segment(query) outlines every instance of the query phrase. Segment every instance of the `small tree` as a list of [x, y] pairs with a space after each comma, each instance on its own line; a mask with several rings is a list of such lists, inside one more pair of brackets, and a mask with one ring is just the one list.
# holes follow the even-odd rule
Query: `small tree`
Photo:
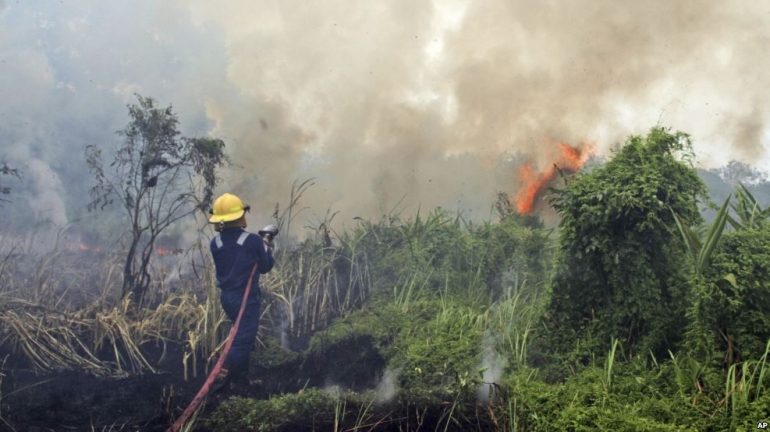
[[95, 146], [87, 146], [86, 151], [86, 161], [97, 183], [90, 191], [92, 199], [87, 210], [102, 209], [116, 200], [127, 216], [131, 238], [124, 265], [122, 297], [130, 295], [134, 301], [142, 301], [151, 280], [148, 268], [153, 253], [155, 241], [162, 231], [181, 219], [210, 207], [217, 180], [216, 169], [229, 162], [224, 152], [223, 140], [208, 138], [184, 138], [177, 129], [178, 119], [171, 106], [159, 109], [153, 99], [136, 95], [140, 103], [128, 106], [130, 121], [124, 130], [116, 132], [124, 139], [123, 144], [114, 154], [112, 161], [106, 169], [102, 162], [101, 150]]

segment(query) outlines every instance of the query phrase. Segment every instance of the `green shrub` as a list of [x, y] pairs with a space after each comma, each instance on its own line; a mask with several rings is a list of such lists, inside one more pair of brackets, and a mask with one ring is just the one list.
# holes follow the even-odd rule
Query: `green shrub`
[[691, 227], [702, 221], [696, 205], [698, 199], [705, 194], [705, 187], [691, 165], [692, 150], [689, 137], [682, 133], [672, 134], [662, 128], [654, 128], [646, 137], [632, 136], [610, 162], [575, 178], [562, 190], [556, 191], [550, 199], [561, 217], [559, 250], [548, 313], [548, 319], [553, 331], [550, 336], [555, 350], [562, 352], [574, 351], [578, 341], [582, 343], [579, 355], [585, 358], [592, 352], [606, 352], [612, 338], [618, 335], [628, 351], [645, 353], [651, 348], [656, 355], [663, 355], [680, 340], [686, 323], [684, 319], [688, 286], [684, 270], [686, 266], [671, 210]]
[[391, 368], [400, 370], [399, 383], [406, 392], [419, 393], [441, 390], [445, 393], [451, 393], [469, 388], [473, 383], [480, 384], [479, 366], [481, 362], [482, 323], [477, 312], [472, 309], [448, 300], [437, 316], [423, 325], [404, 332], [398, 343], [397, 351], [389, 365]]
[[505, 384], [506, 401], [497, 407], [498, 417], [504, 419], [510, 430], [523, 431], [554, 431], [559, 430], [582, 431], [698, 431], [707, 430], [707, 425], [714, 422], [701, 413], [686, 400], [665, 392], [661, 386], [660, 371], [654, 371], [638, 364], [622, 364], [615, 367], [612, 388], [607, 387], [604, 369], [597, 367], [584, 368], [561, 384], [547, 384], [525, 372], [515, 372], [507, 377]]
[[220, 404], [208, 423], [209, 427], [216, 431], [227, 432], [263, 430], [268, 431], [326, 430], [329, 425], [321, 426], [333, 418], [335, 405], [334, 400], [318, 389], [308, 389], [299, 393], [286, 394], [265, 400], [256, 400], [238, 397], [234, 397]]
[[[695, 354], [703, 358], [715, 358], [729, 366], [744, 359], [756, 359], [763, 355], [770, 336], [770, 246], [770, 229], [746, 229], [738, 231], [725, 233], [712, 256], [710, 264], [704, 271], [703, 278], [697, 281], [694, 293], [694, 304], [690, 312], [691, 323], [688, 345]], [[734, 276], [735, 286], [731, 282], [727, 275]]]

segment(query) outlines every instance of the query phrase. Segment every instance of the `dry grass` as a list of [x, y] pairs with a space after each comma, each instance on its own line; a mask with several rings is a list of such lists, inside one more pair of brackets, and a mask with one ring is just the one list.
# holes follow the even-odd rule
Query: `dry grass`
[[[195, 252], [194, 274], [178, 280], [174, 287], [165, 285], [171, 270], [156, 263], [152, 269], [155, 282], [147, 294], [147, 306], [139, 308], [120, 300], [123, 258], [119, 250], [108, 253], [74, 249], [60, 240], [63, 231], [58, 231], [50, 252], [34, 253], [29, 243], [7, 241], [0, 243], [0, 346], [26, 359], [32, 369], [41, 372], [66, 369], [82, 370], [101, 376], [148, 372], [156, 372], [156, 366], [146, 355], [148, 346], [160, 348], [164, 357], [168, 343], [185, 346], [182, 362], [185, 378], [196, 377], [199, 362], [204, 361], [209, 367], [223, 346], [230, 324], [221, 307], [211, 260], [204, 237], [186, 258], [189, 265]], [[357, 246], [374, 228], [363, 223], [357, 230], [339, 235], [328, 228], [334, 216], [327, 213], [326, 218], [310, 228], [311, 235], [303, 242], [277, 252], [275, 270], [261, 278], [263, 297], [263, 335], [281, 331], [285, 337], [303, 338], [327, 327], [333, 319], [360, 307], [371, 295], [371, 267], [366, 252], [359, 253]], [[276, 207], [276, 221], [283, 231], [278, 245], [291, 243], [291, 222], [303, 209], [297, 210], [299, 199], [313, 183], [304, 181], [293, 189], [289, 206], [280, 215]]]
[[19, 299], [12, 299], [0, 313], [0, 346], [9, 346], [14, 354], [23, 356], [29, 361], [34, 369], [41, 372], [65, 369], [83, 370], [98, 375], [124, 375], [129, 372], [156, 371], [143, 353], [143, 347], [151, 343], [165, 347], [168, 341], [179, 341], [178, 336], [182, 329], [194, 327], [195, 323], [203, 321], [201, 308], [183, 300], [178, 302], [180, 296], [170, 296], [168, 301], [143, 318], [134, 318], [128, 311], [128, 304], [124, 303], [119, 307], [110, 308], [97, 304], [71, 312], [56, 312]]
[[[0, 258], [0, 346], [26, 359], [34, 370], [41, 372], [66, 369], [86, 371], [99, 376], [123, 376], [130, 373], [156, 372], [156, 368], [147, 357], [145, 348], [152, 346], [161, 348], [163, 358], [168, 343], [186, 344], [187, 357], [193, 357], [192, 368], [196, 371], [198, 357], [209, 358], [225, 337], [227, 324], [216, 295], [210, 295], [193, 280], [184, 281], [172, 292], [165, 291], [160, 283], [155, 291], [156, 305], [136, 311], [127, 301], [119, 301], [116, 297], [120, 287], [120, 259], [115, 255], [102, 255], [58, 249], [39, 255], [19, 253], [19, 247], [9, 247]], [[210, 291], [212, 286], [210, 272], [206, 271], [203, 276]]]

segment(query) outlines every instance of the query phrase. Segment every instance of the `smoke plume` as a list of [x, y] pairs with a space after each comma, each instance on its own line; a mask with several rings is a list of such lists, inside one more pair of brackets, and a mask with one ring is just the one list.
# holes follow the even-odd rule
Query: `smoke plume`
[[482, 378], [483, 383], [476, 392], [478, 402], [492, 402], [497, 400], [497, 395], [495, 385], [500, 385], [500, 381], [503, 375], [504, 370], [507, 365], [507, 359], [498, 352], [496, 347], [499, 343], [500, 337], [489, 332], [485, 331], [482, 342], [482, 361], [480, 367], [483, 371]]
[[[752, 1], [552, 2], [515, 1], [381, 2], [230, 1], [224, 4], [195, 0], [157, 3], [143, 0], [124, 5], [83, 0], [52, 4], [44, 1], [0, 4], [0, 154], [34, 172], [27, 185], [34, 210], [55, 212], [59, 221], [81, 217], [91, 179], [84, 168], [82, 149], [90, 143], [113, 149], [118, 143], [114, 133], [128, 122], [125, 104], [134, 101], [133, 92], [157, 98], [162, 105], [173, 103], [186, 136], [212, 134], [224, 139], [237, 166], [225, 173], [219, 192], [233, 191], [252, 204], [260, 221], [270, 216], [277, 201], [285, 207], [293, 181], [316, 177], [316, 184], [303, 198], [307, 218], [320, 217], [329, 208], [343, 212], [336, 220], [348, 223], [356, 216], [374, 217], [399, 205], [408, 212], [436, 206], [471, 209], [486, 217], [498, 189], [515, 196], [521, 186], [518, 167], [527, 160], [537, 173], [551, 165], [549, 143], [595, 142], [600, 157], [627, 135], [643, 133], [657, 123], [693, 133], [700, 162], [709, 167], [733, 158], [767, 162], [767, 103], [770, 91], [764, 52], [770, 36], [770, 2]], [[43, 181], [41, 174], [50, 169], [54, 176]]]
[[768, 77], [754, 62], [769, 31], [760, 28], [767, 6], [694, 1], [623, 4], [609, 1], [569, 3], [513, 1], [439, 3], [398, 1], [376, 6], [339, 1], [314, 5], [293, 1], [277, 3], [233, 2], [229, 8], [210, 7], [205, 1], [192, 4], [194, 18], [222, 27], [230, 61], [227, 77], [242, 91], [254, 96], [254, 105], [244, 113], [239, 106], [221, 104], [216, 118], [219, 131], [238, 138], [236, 154], [250, 168], [229, 178], [232, 186], [259, 201], [282, 200], [295, 177], [319, 177], [319, 187], [307, 198], [316, 210], [330, 204], [339, 209], [369, 214], [391, 208], [404, 197], [406, 206], [465, 205], [472, 207], [489, 201], [496, 188], [516, 192], [517, 176], [506, 173], [511, 167], [494, 163], [504, 155], [523, 154], [542, 166], [549, 164], [544, 139], [576, 143], [589, 139], [605, 150], [631, 133], [642, 133], [658, 122], [693, 132], [703, 152], [726, 141], [735, 157], [763, 158], [765, 121], [761, 108]]
[[387, 368], [383, 374], [382, 378], [378, 383], [375, 390], [376, 392], [376, 401], [379, 403], [387, 403], [393, 400], [397, 393], [397, 381], [400, 370], [396, 369]]

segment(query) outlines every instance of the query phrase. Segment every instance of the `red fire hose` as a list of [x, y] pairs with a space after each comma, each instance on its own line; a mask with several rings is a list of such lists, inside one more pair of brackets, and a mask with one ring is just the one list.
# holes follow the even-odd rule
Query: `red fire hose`
[[178, 432], [184, 422], [186, 422], [195, 411], [208, 393], [215, 378], [220, 372], [225, 359], [231, 347], [234, 338], [238, 330], [241, 319], [244, 312], [252, 283], [253, 276], [257, 269], [257, 264], [255, 264], [250, 275], [240, 309], [236, 320], [231, 330], [224, 348], [217, 362], [201, 388], [195, 397], [179, 418], [176, 421], [166, 432]]

